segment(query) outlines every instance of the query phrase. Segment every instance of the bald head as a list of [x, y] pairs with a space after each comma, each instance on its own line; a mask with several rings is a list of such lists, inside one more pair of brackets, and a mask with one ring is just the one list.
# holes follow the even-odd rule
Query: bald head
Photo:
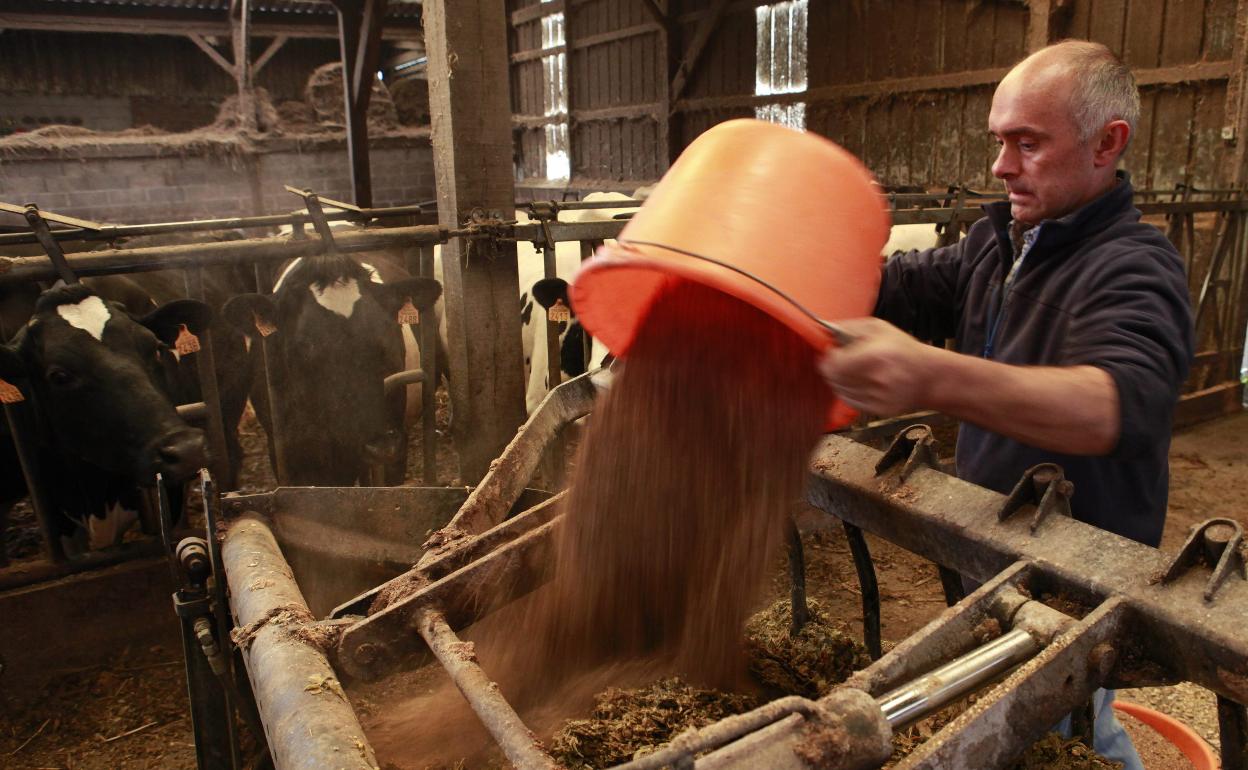
[[1033, 53], [1013, 68], [1002, 82], [1016, 88], [1025, 82], [1027, 89], [1046, 91], [1057, 104], [1066, 103], [1069, 107], [1069, 116], [1076, 129], [1080, 141], [1085, 142], [1097, 135], [1110, 122], [1120, 120], [1128, 124], [1130, 136], [1134, 136], [1139, 119], [1140, 109], [1138, 89], [1130, 69], [1102, 44], [1077, 40], [1067, 40], [1049, 46]]

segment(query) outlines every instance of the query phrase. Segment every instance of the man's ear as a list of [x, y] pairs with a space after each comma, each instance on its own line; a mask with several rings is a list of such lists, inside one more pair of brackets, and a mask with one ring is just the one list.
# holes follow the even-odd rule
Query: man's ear
[[1099, 167], [1116, 165], [1119, 159], [1125, 152], [1131, 138], [1131, 128], [1125, 120], [1115, 120], [1106, 125], [1099, 134], [1094, 149], [1094, 164]]
[[377, 299], [388, 313], [396, 313], [410, 300], [416, 310], [426, 310], [431, 308], [442, 294], [442, 288], [439, 282], [433, 279], [420, 277], [406, 279], [384, 284], [371, 284], [371, 288], [376, 292]]
[[149, 329], [165, 344], [174, 345], [183, 325], [195, 336], [203, 335], [212, 319], [212, 312], [208, 305], [200, 301], [188, 299], [180, 299], [165, 303], [138, 321]]
[[277, 309], [272, 296], [263, 294], [249, 293], [233, 297], [226, 302], [222, 309], [222, 313], [226, 320], [240, 332], [245, 335], [253, 338], [258, 334], [266, 336], [277, 330]]

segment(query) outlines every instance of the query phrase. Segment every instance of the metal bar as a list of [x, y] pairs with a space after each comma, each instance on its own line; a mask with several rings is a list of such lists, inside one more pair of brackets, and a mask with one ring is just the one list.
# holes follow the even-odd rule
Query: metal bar
[[[52, 517], [60, 515], [48, 497], [36, 446], [32, 441], [34, 430], [33, 423], [37, 417], [34, 412], [37, 407], [33, 402], [27, 402], [22, 406], [3, 404], [11, 439], [14, 443], [32, 507], [41, 532], [42, 550], [45, 558], [55, 565], [60, 565], [66, 561], [64, 550], [52, 524]], [[0, 539], [0, 550], [4, 547]]]
[[[440, 383], [438, 363], [440, 341], [439, 320], [431, 308], [420, 310], [420, 366], [427, 376], [421, 390], [422, 406], [422, 477], [426, 485], [437, 485], [437, 452], [438, 448], [436, 391]], [[419, 249], [419, 275], [425, 278], [436, 279], [433, 247], [423, 243]]]
[[868, 545], [859, 527], [842, 520], [843, 527], [849, 544], [860, 586], [864, 633], [864, 644], [873, 660], [879, 660], [882, 656], [880, 596], [875, 572]]
[[1015, 629], [915, 681], [880, 697], [879, 703], [890, 726], [896, 731], [919, 720], [978, 688], [1018, 663], [1036, 654], [1041, 646], [1023, 629]]
[[383, 383], [383, 392], [387, 395], [393, 392], [395, 388], [425, 382], [424, 371], [417, 369], [415, 370], [406, 370], [392, 374], [384, 378]]
[[961, 574], [942, 565], [937, 565], [947, 606], [954, 606], [965, 597], [966, 594]]
[[1217, 699], [1217, 709], [1219, 728], [1220, 751], [1222, 770], [1248, 770], [1248, 712], [1243, 705], [1219, 695]]
[[[83, 276], [136, 272], [259, 261], [271, 261], [316, 255], [324, 252], [324, 243], [314, 239], [289, 239], [259, 238], [242, 240], [132, 249], [105, 250], [69, 255], [66, 260], [76, 274]], [[334, 234], [334, 240], [339, 252], [354, 252], [398, 247], [415, 244], [444, 242], [449, 235], [446, 229], [432, 225], [370, 230], [358, 229]], [[0, 258], [0, 283], [55, 279], [59, 275], [47, 257], [19, 257], [15, 258]]]
[[[97, 228], [74, 227], [49, 231], [56, 241], [112, 241], [128, 237], [161, 234], [175, 232], [188, 232], [231, 229], [268, 228], [311, 224], [312, 219], [308, 212], [296, 212], [282, 214], [211, 219], [137, 225], [101, 226]], [[363, 209], [359, 212], [348, 210], [325, 212], [326, 221], [353, 221], [358, 223], [380, 218], [417, 215], [423, 213], [423, 208], [418, 205]], [[36, 236], [30, 233], [0, 233], [0, 246], [34, 243], [38, 242]]]
[[590, 372], [573, 379], [553, 389], [516, 434], [450, 522], [425, 543], [427, 550], [416, 568], [421, 568], [436, 560], [459, 541], [487, 530], [501, 522], [531, 478], [549, 444], [565, 425], [588, 414], [592, 408], [596, 392]]
[[521, 770], [536, 769], [556, 770], [559, 766], [540, 746], [536, 739], [499, 691], [497, 686], [478, 664], [471, 645], [460, 640], [440, 612], [427, 608], [420, 615], [416, 629], [452, 679], [467, 701], [513, 765]]
[[320, 650], [291, 632], [313, 618], [268, 525], [257, 513], [247, 513], [229, 524], [222, 546], [223, 569], [229, 584], [231, 608], [238, 626], [248, 635], [239, 644], [276, 766], [282, 770], [318, 770], [325, 767], [378, 766], [377, 760], [330, 664]]
[[790, 636], [796, 636], [809, 620], [811, 615], [807, 601], [805, 575], [804, 551], [800, 533], [792, 517], [787, 517], [785, 524], [786, 550], [790, 581], [790, 597], [791, 615]]
[[[546, 374], [547, 392], [562, 384], [561, 343], [557, 322], [551, 320], [547, 312], [540, 327], [545, 331], [543, 343], [547, 346], [547, 370]], [[546, 483], [551, 490], [558, 489], [562, 484], [565, 459], [565, 447], [561, 436], [558, 432], [550, 438], [544, 455], [543, 472]], [[557, 278], [557, 265], [555, 244], [548, 241], [542, 247], [543, 261], [543, 277], [547, 279]], [[536, 313], [541, 306], [534, 302]]]
[[[207, 435], [212, 455], [209, 464], [214, 477], [225, 480], [231, 488], [237, 483], [232, 474], [232, 459], [229, 454], [225, 425], [221, 407], [218, 374], [214, 349], [214, 335], [211, 328], [206, 328], [201, 336], [199, 351], [194, 354], [197, 358], [196, 365], [201, 391], [201, 397], [207, 412]], [[203, 267], [192, 267], [185, 270], [184, 278], [187, 297], [206, 303]], [[229, 430], [237, 430], [236, 426], [229, 426]]]
[[[1046, 579], [1054, 589], [1066, 588], [1092, 600], [1118, 595], [1149, 620], [1149, 639], [1171, 673], [1239, 701], [1248, 700], [1248, 637], [1243, 636], [1241, 618], [1248, 615], [1248, 581], [1229, 581], [1216, 595], [1217, 612], [1212, 612], [1203, 596], [1207, 576], [1197, 570], [1161, 587], [1151, 579], [1166, 567], [1167, 556], [1154, 549], [1065, 516], [1049, 516], [1033, 534], [1025, 515], [996, 521], [1005, 496], [927, 468], [918, 468], [905, 480], [905, 496], [899, 495], [895, 469], [878, 478], [872, 470], [882, 453], [832, 434], [825, 438], [812, 456], [813, 477], [808, 487], [808, 500], [814, 506], [973, 579], [984, 581], [1014, 562], [1024, 560], [1043, 565]], [[1139, 685], [1153, 681], [1141, 671]]]
[[[564, 520], [560, 515], [468, 565], [430, 584], [418, 573], [407, 573], [408, 593], [395, 592], [389, 604], [346, 629], [339, 642], [337, 664], [348, 675], [368, 680], [387, 674], [396, 663], [420, 648], [421, 643], [410, 631], [419, 610], [428, 607], [439, 607], [453, 627], [463, 627], [477, 621], [495, 608], [518, 598], [545, 582], [551, 573], [553, 545]], [[474, 587], [485, 585], [498, 588], [491, 598], [496, 602], [485, 606]]]

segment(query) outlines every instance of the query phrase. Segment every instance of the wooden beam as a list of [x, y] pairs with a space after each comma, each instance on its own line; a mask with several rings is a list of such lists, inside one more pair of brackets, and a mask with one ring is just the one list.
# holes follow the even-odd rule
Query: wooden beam
[[364, 0], [360, 32], [360, 41], [357, 47], [352, 77], [354, 85], [355, 101], [355, 108], [366, 112], [371, 99], [373, 82], [376, 78], [380, 60], [380, 35], [386, 12], [387, 0]]
[[679, 100], [689, 80], [695, 71], [704, 50], [718, 24], [719, 19], [729, 0], [714, 0], [713, 4], [708, 12], [700, 21], [689, 48], [686, 52], [672, 80], [668, 98], [669, 104]]
[[238, 94], [239, 128], [243, 132], [255, 131], [257, 127], [257, 112], [255, 104], [250, 57], [250, 31], [251, 9], [250, 0], [231, 0], [231, 32], [234, 54], [234, 72]]
[[[472, 4], [461, 0], [424, 0], [424, 12], [439, 223], [458, 228], [477, 208], [510, 218], [515, 207], [505, 0], [481, 0]], [[454, 436], [459, 453], [461, 482], [471, 485], [481, 478], [524, 420], [524, 390], [515, 245], [496, 241], [497, 251], [486, 251], [486, 242], [454, 239], [443, 248], [444, 293], [450, 345], [451, 391], [455, 409]]]
[[668, 13], [668, 21], [660, 35], [659, 48], [661, 55], [661, 63], [657, 73], [659, 97], [663, 104], [658, 131], [658, 153], [656, 167], [662, 171], [671, 166], [683, 148], [680, 138], [683, 132], [684, 116], [674, 110], [677, 99], [673, 96], [672, 83], [678, 73], [682, 46], [681, 31], [682, 27], [671, 19], [672, 13]]
[[1027, 33], [1027, 49], [1029, 53], [1033, 53], [1043, 48], [1049, 44], [1051, 33], [1052, 0], [1028, 0], [1029, 14]]
[[512, 115], [511, 120], [513, 127], [526, 128], [536, 128], [570, 121], [578, 123], [626, 119], [647, 118], [659, 119], [664, 110], [664, 104], [659, 102], [587, 110], [572, 110], [570, 114], [562, 112], [550, 115]]
[[669, 4], [667, 0], [644, 0], [643, 5], [645, 9], [656, 22], [666, 27], [668, 23]]
[[1234, 147], [1231, 153], [1231, 162], [1223, 167], [1223, 181], [1235, 187], [1241, 187], [1248, 176], [1248, 169], [1244, 168], [1248, 160], [1248, 99], [1245, 92], [1248, 88], [1248, 0], [1237, 0], [1236, 6], [1235, 27], [1231, 68], [1228, 84], [1221, 137], [1226, 145]]
[[1176, 408], [1173, 421], [1174, 428], [1185, 427], [1203, 421], [1242, 411], [1243, 391], [1243, 384], [1237, 381], [1229, 381], [1198, 391], [1182, 395]]
[[566, 12], [566, 0], [554, 0], [550, 2], [539, 2], [513, 12], [509, 18], [512, 28], [528, 23], [536, 21], [546, 16]]
[[189, 39], [206, 54], [232, 78], [236, 77], [236, 71], [235, 66], [228, 61], [210, 44], [200, 35], [196, 33], [189, 33], [184, 35]]
[[[987, 69], [820, 87], [802, 92], [767, 95], [739, 95], [681, 100], [674, 105], [677, 111], [690, 112], [760, 106], [768, 104], [814, 103], [831, 102], [860, 98], [896, 96], [900, 94], [959, 89], [996, 84], [1008, 72], [1008, 68]], [[1138, 70], [1134, 73], [1138, 85], [1142, 87], [1223, 80], [1228, 78], [1232, 70], [1230, 61], [1218, 61]]]
[[[178, 17], [174, 15], [122, 16], [106, 12], [67, 15], [0, 11], [0, 29], [16, 29], [59, 32], [158, 35], [181, 37], [191, 35], [229, 37], [230, 26], [226, 14], [214, 19], [201, 16]], [[292, 38], [338, 39], [338, 26], [328, 20], [324, 22], [289, 23], [258, 20], [252, 23], [252, 35], [258, 37], [272, 37], [281, 35]], [[383, 40], [405, 40], [422, 37], [423, 31], [419, 24], [390, 22], [383, 31]]]
[[665, 29], [658, 24], [646, 23], [608, 32], [592, 35], [573, 41], [568, 41], [565, 45], [552, 47], [544, 49], [535, 49], [517, 52], [511, 55], [512, 64], [539, 59], [543, 57], [560, 53], [569, 53], [574, 50], [579, 50], [644, 35], [661, 33]]
[[274, 37], [267, 47], [255, 61], [252, 65], [252, 74], [253, 78], [257, 76], [266, 64], [276, 55], [289, 39], [288, 35], [279, 35]]

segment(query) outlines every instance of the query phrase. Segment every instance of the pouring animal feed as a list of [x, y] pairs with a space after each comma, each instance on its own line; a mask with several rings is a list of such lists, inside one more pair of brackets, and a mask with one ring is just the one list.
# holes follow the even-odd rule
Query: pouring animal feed
[[[690, 146], [621, 235], [619, 244], [586, 265], [573, 288], [572, 300], [585, 327], [624, 360], [609, 392], [600, 398], [577, 456], [551, 582], [531, 595], [495, 611], [468, 632], [482, 665], [531, 729], [547, 736], [567, 718], [590, 713], [594, 694], [678, 675], [689, 686], [752, 692], [744, 638], [746, 620], [757, 607], [791, 507], [802, 496], [807, 457], [824, 429], [844, 423], [848, 415], [817, 373], [816, 358], [833, 340], [821, 320], [868, 313], [878, 279], [878, 249], [887, 231], [887, 218], [859, 163], [828, 141], [756, 121], [734, 121], [716, 127]], [[369, 731], [379, 756], [399, 768], [467, 760], [468, 767], [489, 763], [490, 740], [453, 687], [448, 686], [387, 712]], [[771, 177], [780, 168], [821, 168], [802, 189], [808, 217], [823, 213], [821, 225], [775, 237], [752, 231], [747, 220], [720, 222], [714, 229], [678, 216], [731, 193], [772, 194], [759, 178], [726, 187], [716, 155], [729, 171]], [[830, 242], [849, 267], [819, 266], [808, 277], [794, 267], [794, 254], [828, 254], [829, 240], [814, 233], [839, 226], [855, 235]]]

